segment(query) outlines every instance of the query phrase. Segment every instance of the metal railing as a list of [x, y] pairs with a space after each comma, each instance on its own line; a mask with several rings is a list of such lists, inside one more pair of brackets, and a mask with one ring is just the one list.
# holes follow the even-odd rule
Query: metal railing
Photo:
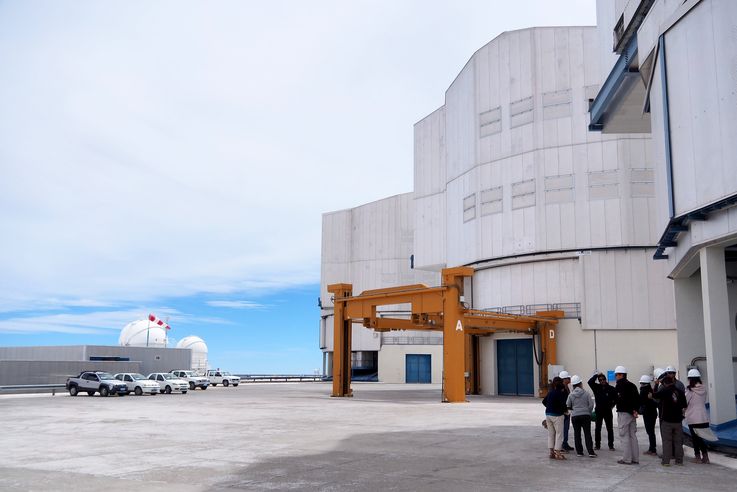
[[564, 318], [571, 319], [577, 319], [581, 317], [581, 303], [576, 302], [570, 303], [560, 303], [538, 304], [522, 305], [502, 306], [482, 309], [483, 311], [496, 312], [506, 314], [533, 316], [538, 312], [543, 311], [564, 311]]
[[295, 375], [263, 374], [257, 375], [235, 374], [241, 378], [241, 383], [272, 382], [319, 382], [324, 380], [323, 375]]
[[11, 394], [36, 393], [51, 392], [53, 396], [58, 391], [65, 391], [66, 384], [38, 384], [16, 385], [6, 385], [0, 386], [0, 394]]
[[382, 345], [443, 345], [443, 337], [441, 336], [432, 337], [410, 336], [384, 336], [382, 339]]

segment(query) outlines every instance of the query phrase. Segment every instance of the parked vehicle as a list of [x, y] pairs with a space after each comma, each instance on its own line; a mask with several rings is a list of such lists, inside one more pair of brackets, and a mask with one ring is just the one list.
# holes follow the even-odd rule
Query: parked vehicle
[[235, 388], [239, 385], [240, 381], [240, 377], [232, 375], [230, 372], [217, 370], [208, 370], [206, 375], [210, 381], [211, 386], [216, 386], [221, 384], [226, 387], [232, 384]]
[[187, 381], [189, 385], [189, 389], [194, 391], [198, 387], [205, 391], [210, 384], [210, 380], [208, 378], [201, 376], [197, 376], [193, 371], [189, 370], [173, 370], [169, 372], [175, 376], [179, 378]]
[[114, 378], [125, 383], [129, 394], [132, 392], [138, 396], [145, 394], [157, 395], [160, 391], [159, 385], [155, 381], [151, 381], [141, 374], [137, 373], [119, 373], [114, 375]]
[[148, 375], [148, 379], [156, 382], [159, 386], [161, 393], [171, 394], [174, 391], [178, 391], [185, 395], [190, 387], [187, 381], [180, 379], [169, 373], [152, 373]]
[[67, 378], [66, 387], [71, 396], [76, 396], [80, 392], [86, 392], [90, 397], [97, 392], [105, 398], [111, 394], [118, 394], [118, 396], [125, 396], [128, 392], [126, 385], [113, 377], [110, 373], [99, 371], [86, 371], [75, 377]]

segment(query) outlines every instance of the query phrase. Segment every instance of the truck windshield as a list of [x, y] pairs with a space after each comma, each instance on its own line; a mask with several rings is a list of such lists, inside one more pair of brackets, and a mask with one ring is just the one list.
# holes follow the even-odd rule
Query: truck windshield
[[115, 379], [110, 373], [102, 372], [97, 373], [97, 374], [101, 381], [102, 380], [111, 380]]
[[231, 373], [229, 372], [222, 372], [222, 375], [225, 376], [231, 376]]

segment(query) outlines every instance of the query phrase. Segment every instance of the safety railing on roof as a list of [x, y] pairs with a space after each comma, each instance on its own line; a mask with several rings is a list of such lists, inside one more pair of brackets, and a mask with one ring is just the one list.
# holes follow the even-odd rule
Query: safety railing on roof
[[402, 336], [386, 335], [382, 337], [382, 345], [443, 345], [443, 339], [442, 335], [433, 337], [413, 336]]
[[577, 302], [571, 303], [558, 303], [538, 304], [522, 305], [502, 306], [482, 309], [482, 311], [496, 312], [506, 314], [533, 316], [538, 312], [543, 311], [563, 311], [565, 319], [581, 319], [581, 304]]

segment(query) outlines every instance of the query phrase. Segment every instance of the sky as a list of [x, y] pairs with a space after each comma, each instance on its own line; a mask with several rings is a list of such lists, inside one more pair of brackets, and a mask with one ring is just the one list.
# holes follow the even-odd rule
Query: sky
[[173, 341], [195, 334], [206, 340], [212, 366], [247, 373], [311, 373], [323, 365], [318, 345], [321, 214], [413, 190], [413, 124], [443, 104], [444, 92], [473, 53], [503, 31], [542, 25], [595, 25], [594, 0], [336, 1], [129, 1], [123, 2], [0, 0], [0, 345], [117, 344], [121, 327], [150, 313], [169, 319]]

